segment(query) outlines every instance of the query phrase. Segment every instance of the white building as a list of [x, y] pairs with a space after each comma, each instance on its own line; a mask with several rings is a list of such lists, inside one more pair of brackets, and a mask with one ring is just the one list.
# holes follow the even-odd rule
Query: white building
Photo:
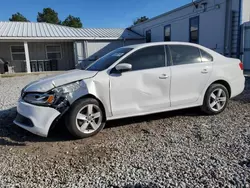
[[193, 2], [190, 0], [191, 3], [171, 11], [155, 17], [132, 27], [131, 30], [132, 30], [146, 37], [147, 42], [168, 41], [181, 41], [198, 43], [225, 55], [235, 57], [239, 57], [240, 53], [240, 28], [241, 22], [249, 21], [250, 13], [250, 0], [199, 0]]
[[127, 29], [118, 29], [112, 28], [108, 29], [74, 28], [63, 26], [44, 23], [20, 22], [0, 22], [0, 59], [8, 63], [9, 67], [15, 72], [28, 72], [66, 70], [74, 69], [77, 64], [81, 62], [88, 64], [96, 59], [117, 48], [127, 45], [143, 43], [145, 38]]
[[250, 21], [250, 0], [243, 0], [242, 5], [242, 23], [245, 23]]

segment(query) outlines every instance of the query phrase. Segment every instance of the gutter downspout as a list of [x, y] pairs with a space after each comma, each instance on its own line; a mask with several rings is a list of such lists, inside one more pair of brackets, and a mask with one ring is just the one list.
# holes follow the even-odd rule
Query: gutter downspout
[[245, 45], [245, 30], [246, 32], [245, 24], [243, 24], [242, 27], [242, 31], [241, 35], [242, 33], [241, 37], [242, 35], [241, 40], [242, 38], [241, 43], [241, 55], [242, 53], [241, 57], [241, 60], [244, 64], [244, 59]]
[[231, 54], [230, 50], [231, 46], [229, 43], [229, 40], [227, 40], [229, 37], [231, 33], [230, 34], [230, 30], [228, 33], [229, 23], [228, 25], [229, 18], [228, 20], [229, 16], [229, 0], [226, 0], [225, 3], [226, 3], [225, 7], [226, 5], [225, 12], [225, 20], [224, 35], [224, 44], [223, 55], [229, 54], [227, 55]]
[[126, 40], [127, 39], [123, 38], [123, 48], [125, 46]]
[[240, 58], [240, 49], [241, 47], [240, 48], [241, 44], [241, 34], [242, 30], [240, 29], [242, 29], [241, 25], [242, 15], [242, 0], [239, 0], [239, 12], [238, 27], [238, 34], [237, 49], [237, 58]]

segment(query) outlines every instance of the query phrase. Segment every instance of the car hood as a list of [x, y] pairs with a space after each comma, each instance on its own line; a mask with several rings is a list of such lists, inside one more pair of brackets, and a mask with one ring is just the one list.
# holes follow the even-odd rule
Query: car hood
[[95, 76], [98, 72], [96, 71], [77, 70], [76, 70], [72, 70], [74, 71], [69, 71], [65, 73], [53, 76], [51, 76], [43, 78], [31, 83], [24, 88], [23, 91], [26, 92], [46, 92], [56, 87], [64, 85], [70, 83], [80, 80], [87, 79]]

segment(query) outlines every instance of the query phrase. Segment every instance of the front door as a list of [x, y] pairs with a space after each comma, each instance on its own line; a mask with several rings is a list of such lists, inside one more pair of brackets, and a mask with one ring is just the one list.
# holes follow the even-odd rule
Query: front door
[[195, 47], [190, 46], [178, 45], [170, 45], [169, 48], [172, 57], [171, 76], [172, 74], [171, 81], [171, 95], [170, 93], [171, 101], [171, 106], [174, 107], [192, 104], [198, 100], [206, 86], [212, 71], [213, 66], [212, 65], [213, 58], [205, 52]]
[[136, 115], [149, 112], [155, 112], [166, 109], [170, 106], [170, 95], [169, 97], [170, 89], [170, 68], [166, 66], [165, 53], [164, 46], [154, 46], [141, 49], [137, 51], [130, 55], [121, 62], [119, 63], [128, 63], [132, 65], [132, 69], [131, 71], [115, 74], [110, 74], [110, 92], [111, 104], [112, 112], [114, 116], [129, 116]]

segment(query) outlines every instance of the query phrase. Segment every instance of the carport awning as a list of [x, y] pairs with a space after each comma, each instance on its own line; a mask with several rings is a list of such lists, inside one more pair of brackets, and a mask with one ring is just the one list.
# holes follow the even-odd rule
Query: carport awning
[[132, 39], [134, 40], [139, 39], [143, 39], [144, 37], [128, 29], [114, 28], [74, 28], [58, 25], [46, 23], [19, 22], [0, 22], [0, 40], [6, 40], [10, 39], [15, 40], [45, 40], [49, 39], [54, 40], [94, 40], [92, 39], [99, 40], [107, 40]]

